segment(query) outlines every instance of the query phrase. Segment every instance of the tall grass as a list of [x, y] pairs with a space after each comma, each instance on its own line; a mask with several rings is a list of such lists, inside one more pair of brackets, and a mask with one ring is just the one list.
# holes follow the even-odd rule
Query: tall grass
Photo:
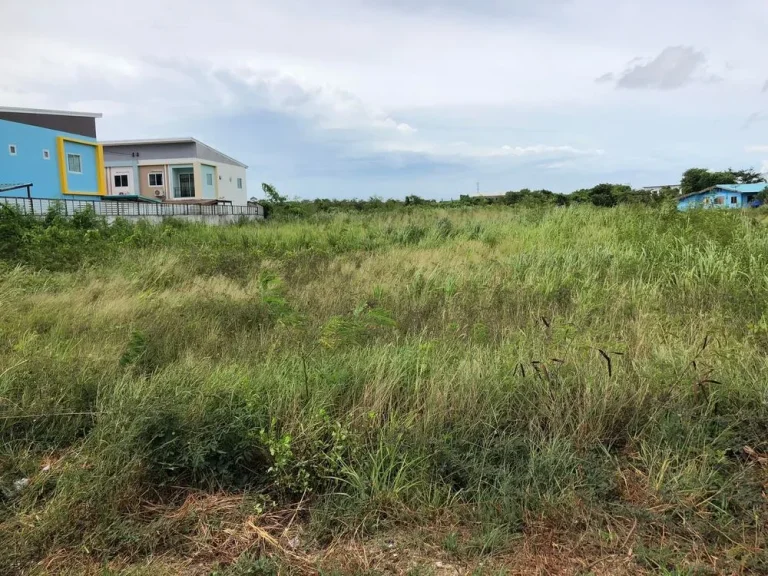
[[[30, 571], [39, 561], [65, 551], [103, 560], [118, 556], [137, 559], [163, 553], [192, 554], [191, 527], [170, 521], [158, 510], [181, 503], [192, 491], [244, 493], [257, 511], [309, 502], [306, 525], [318, 539], [424, 525], [443, 517], [487, 536], [477, 553], [486, 553], [501, 534], [524, 533], [539, 522], [589, 532], [627, 518], [641, 527], [628, 534], [650, 548], [669, 538], [723, 552], [718, 569], [764, 571], [766, 453], [768, 449], [768, 386], [765, 379], [768, 338], [768, 228], [734, 212], [687, 213], [626, 206], [609, 210], [576, 208], [428, 210], [373, 216], [334, 215], [309, 221], [214, 228], [180, 225], [108, 227], [96, 220], [31, 222], [7, 212], [0, 216], [12, 249], [4, 250], [0, 288], [0, 574]], [[675, 562], [689, 556], [680, 543]]]

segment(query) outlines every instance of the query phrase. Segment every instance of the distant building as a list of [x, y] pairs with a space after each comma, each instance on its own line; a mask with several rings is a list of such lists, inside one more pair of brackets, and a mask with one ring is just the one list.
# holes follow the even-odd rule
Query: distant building
[[30, 192], [32, 198], [65, 199], [100, 199], [105, 193], [103, 150], [96, 139], [96, 120], [102, 114], [94, 113], [0, 107], [0, 183], [4, 185], [17, 184], [31, 184]]
[[668, 184], [670, 185], [649, 186], [641, 188], [644, 191], [653, 194], [657, 195], [661, 193], [665, 189], [673, 189], [680, 190], [680, 184]]
[[678, 198], [678, 210], [684, 211], [693, 208], [748, 208], [752, 202], [756, 200], [758, 195], [765, 190], [768, 184], [764, 183], [751, 184], [718, 185], [696, 192], [684, 195]]
[[101, 142], [104, 150], [107, 193], [111, 195], [135, 195], [167, 201], [218, 200], [230, 202], [236, 205], [247, 205], [246, 165], [193, 138], [172, 138], [170, 139], [114, 141]]

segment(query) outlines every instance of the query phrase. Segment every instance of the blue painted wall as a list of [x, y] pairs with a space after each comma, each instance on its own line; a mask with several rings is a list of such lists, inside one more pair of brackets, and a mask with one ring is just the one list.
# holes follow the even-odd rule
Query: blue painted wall
[[[202, 180], [202, 197], [208, 199], [216, 199], [216, 191], [215, 187], [216, 183], [216, 169], [212, 166], [201, 164]], [[209, 182], [209, 177], [210, 179], [210, 185]]]
[[[62, 136], [95, 142], [95, 139], [15, 122], [0, 120], [0, 183], [33, 183], [32, 194], [38, 198], [62, 198], [60, 185], [57, 149], [57, 137]], [[77, 153], [81, 153], [83, 175], [71, 175], [70, 188], [75, 191], [98, 192], [98, 180], [95, 147], [66, 142], [66, 147]], [[12, 157], [9, 152], [9, 144], [16, 145], [17, 155]], [[43, 150], [49, 150], [49, 159], [43, 159]], [[18, 195], [23, 195], [25, 191], [20, 191]], [[67, 196], [75, 199], [79, 196]], [[83, 148], [82, 153], [78, 147]]]
[[[742, 208], [741, 194], [735, 192], [717, 191], [713, 191], [689, 197], [679, 201], [678, 207], [681, 211], [695, 207], [712, 208]], [[737, 202], [733, 205], [731, 201], [732, 196], [736, 198]], [[721, 198], [723, 203], [717, 204], [716, 198]]]
[[68, 189], [73, 192], [87, 192], [94, 193], [98, 192], [97, 163], [96, 147], [72, 142], [65, 142], [65, 161], [66, 163], [68, 154], [76, 154], [80, 155], [82, 172], [80, 174], [67, 171], [67, 175]]

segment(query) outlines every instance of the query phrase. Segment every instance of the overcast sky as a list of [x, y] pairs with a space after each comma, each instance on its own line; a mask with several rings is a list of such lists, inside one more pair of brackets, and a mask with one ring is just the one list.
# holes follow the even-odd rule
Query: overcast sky
[[107, 4], [103, 0], [19, 1], [2, 1], [3, 32], [0, 36], [0, 105], [83, 110], [104, 113], [97, 126], [100, 139], [194, 136], [247, 163], [250, 195], [260, 195], [260, 182], [271, 182], [287, 195], [305, 197], [401, 197], [409, 193], [444, 199], [473, 191], [479, 180], [482, 192], [541, 187], [563, 192], [607, 181], [641, 186], [674, 183], [686, 167], [768, 167], [768, 3], [764, 0], [317, 0], [138, 0]]

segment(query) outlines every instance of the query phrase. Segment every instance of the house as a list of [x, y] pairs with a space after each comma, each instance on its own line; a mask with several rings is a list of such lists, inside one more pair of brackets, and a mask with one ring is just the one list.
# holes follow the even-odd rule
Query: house
[[764, 183], [749, 184], [717, 185], [698, 192], [683, 195], [678, 198], [678, 210], [684, 211], [693, 208], [701, 207], [744, 208], [749, 207], [752, 202], [756, 200], [758, 195], [765, 190], [768, 184]]
[[102, 114], [81, 112], [0, 107], [0, 182], [25, 186], [30, 184], [29, 195], [35, 198], [62, 199], [100, 199], [105, 193], [103, 150], [96, 139], [96, 120]]
[[188, 202], [207, 200], [231, 202], [236, 205], [247, 205], [246, 165], [191, 137], [164, 139], [113, 141], [101, 142], [104, 150], [107, 194], [111, 196], [135, 195], [167, 201]]

